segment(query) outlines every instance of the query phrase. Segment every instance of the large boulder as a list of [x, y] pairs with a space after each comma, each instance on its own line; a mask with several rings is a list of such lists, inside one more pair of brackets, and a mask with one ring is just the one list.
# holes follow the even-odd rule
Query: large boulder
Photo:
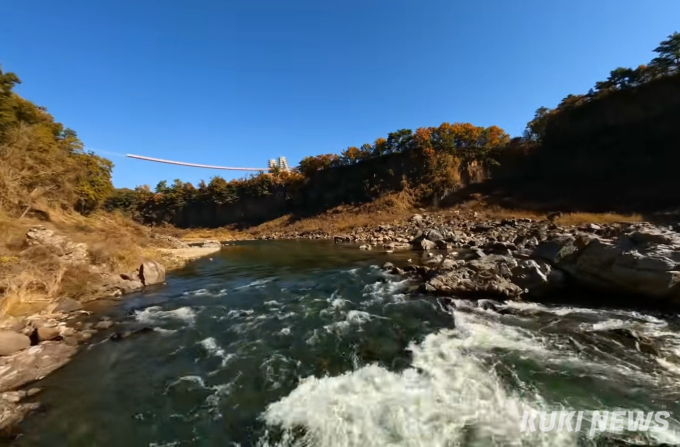
[[574, 242], [568, 239], [553, 240], [543, 243], [535, 250], [534, 255], [548, 261], [553, 266], [568, 273], [575, 281], [583, 285], [614, 292], [644, 295], [680, 304], [680, 236], [676, 233], [655, 228], [642, 228], [627, 235], [622, 235], [614, 240], [603, 239], [595, 237], [578, 239]]
[[517, 266], [512, 269], [512, 282], [522, 288], [526, 290], [529, 295], [538, 296], [561, 287], [565, 286], [565, 278], [564, 273], [552, 268], [547, 262], [531, 260], [524, 260], [519, 262]]
[[30, 338], [28, 336], [12, 331], [0, 331], [0, 356], [8, 356], [31, 346]]
[[76, 351], [76, 347], [60, 342], [45, 342], [20, 351], [10, 356], [0, 357], [0, 392], [13, 390], [27, 384], [42, 378], [53, 371], [64, 365]]
[[145, 261], [140, 265], [139, 270], [139, 277], [143, 285], [146, 286], [163, 283], [166, 279], [165, 274], [166, 276], [165, 268], [159, 263], [155, 261]]

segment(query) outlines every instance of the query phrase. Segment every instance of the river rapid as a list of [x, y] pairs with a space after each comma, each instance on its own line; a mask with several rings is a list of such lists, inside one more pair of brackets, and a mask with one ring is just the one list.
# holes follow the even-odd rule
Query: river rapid
[[[156, 330], [116, 342], [102, 334], [70, 363], [40, 383], [45, 411], [26, 420], [17, 446], [278, 446], [542, 446], [639, 445], [674, 445], [680, 443], [680, 383], [680, 318], [676, 315], [658, 315], [650, 312], [539, 304], [528, 302], [503, 303], [496, 311], [479, 309], [472, 301], [438, 299], [417, 294], [415, 284], [380, 269], [387, 260], [401, 266], [421, 255], [415, 252], [377, 253], [324, 241], [241, 242], [170, 276], [167, 286], [135, 295], [107, 311], [118, 324], [111, 330], [124, 331], [152, 325]], [[543, 410], [621, 410], [670, 411], [670, 429], [661, 432], [611, 434], [520, 432], [524, 411]], [[652, 340], [657, 349], [648, 353], [612, 335], [616, 330], [629, 328]]]

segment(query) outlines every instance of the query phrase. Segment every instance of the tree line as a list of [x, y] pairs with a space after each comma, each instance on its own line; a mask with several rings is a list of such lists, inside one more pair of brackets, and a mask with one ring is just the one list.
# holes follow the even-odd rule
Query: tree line
[[640, 65], [636, 68], [619, 67], [611, 71], [609, 77], [605, 80], [597, 82], [586, 94], [570, 94], [566, 97], [553, 109], [541, 107], [536, 111], [533, 119], [528, 122], [523, 138], [529, 143], [539, 144], [543, 142], [549, 121], [561, 112], [567, 110], [582, 106], [590, 102], [602, 99], [615, 92], [632, 89], [658, 79], [680, 74], [680, 33], [674, 32], [661, 42], [658, 47], [653, 50], [656, 55], [648, 64]]
[[[409, 158], [412, 168], [406, 180], [425, 198], [445, 194], [459, 186], [460, 178], [457, 173], [461, 166], [476, 162], [492, 166], [513, 150], [531, 148], [546, 151], [542, 144], [549, 124], [563, 111], [601, 100], [618, 91], [633, 89], [657, 79], [680, 74], [680, 33], [672, 33], [653, 51], [657, 54], [649, 63], [633, 69], [619, 67], [612, 71], [607, 79], [596, 83], [593, 89], [582, 95], [568, 95], [553, 109], [542, 107], [538, 109], [521, 137], [512, 138], [498, 126], [482, 127], [467, 123], [444, 123], [435, 127], [397, 130], [366, 144], [349, 147], [338, 154], [330, 153], [303, 158], [298, 166], [290, 171], [273, 170], [230, 181], [218, 176], [195, 185], [177, 180], [169, 184], [162, 180], [153, 190], [146, 185], [131, 189], [113, 189], [111, 182], [112, 162], [85, 150], [74, 131], [55, 121], [45, 108], [37, 106], [15, 94], [14, 87], [21, 82], [15, 74], [0, 71], [0, 207], [13, 213], [23, 214], [33, 206], [43, 202], [87, 213], [103, 207], [108, 210], [120, 210], [145, 223], [171, 222], [173, 215], [189, 204], [228, 204], [278, 193], [284, 195], [292, 204], [315, 176], [324, 176], [323, 170], [338, 169], [397, 155]], [[366, 173], [371, 177], [391, 175], [377, 169]]]

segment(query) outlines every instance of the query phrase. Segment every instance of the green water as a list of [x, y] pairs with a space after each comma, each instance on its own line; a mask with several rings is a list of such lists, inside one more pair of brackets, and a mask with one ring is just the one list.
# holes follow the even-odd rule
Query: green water
[[[97, 446], [356, 445], [433, 446], [542, 445], [616, 445], [614, 436], [587, 437], [571, 433], [521, 433], [519, 427], [524, 411], [536, 409], [613, 409], [670, 410], [672, 429], [678, 430], [675, 415], [680, 414], [680, 368], [672, 360], [680, 351], [677, 316], [524, 303], [501, 306], [504, 314], [477, 309], [474, 303], [455, 299], [456, 310], [447, 307], [451, 302], [418, 295], [412, 282], [385, 273], [378, 267], [388, 260], [400, 266], [419, 254], [411, 252], [384, 254], [325, 242], [297, 241], [240, 243], [169, 277], [167, 286], [135, 295], [109, 310], [120, 331], [152, 326], [157, 330], [118, 342], [107, 341], [104, 334], [66, 366], [40, 383], [45, 410], [23, 423], [24, 435], [15, 442], [18, 446]], [[630, 327], [647, 335], [660, 347], [659, 355], [645, 354], [611, 336], [610, 329]], [[636, 437], [640, 443], [676, 442], [678, 434], [673, 431]]]

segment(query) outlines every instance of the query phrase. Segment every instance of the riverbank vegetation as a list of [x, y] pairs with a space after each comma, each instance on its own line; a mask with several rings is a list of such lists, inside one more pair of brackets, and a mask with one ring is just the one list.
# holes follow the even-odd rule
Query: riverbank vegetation
[[[18, 75], [0, 70], [0, 315], [16, 315], [34, 312], [63, 297], [86, 300], [96, 297], [95, 276], [103, 271], [120, 272], [134, 271], [142, 259], [160, 259], [160, 253], [152, 247], [158, 244], [150, 239], [148, 229], [118, 213], [101, 213], [101, 206], [114, 190], [111, 180], [112, 162], [85, 150], [76, 133], [55, 120], [45, 107], [38, 106], [16, 94], [15, 87], [20, 81]], [[28, 246], [26, 232], [37, 225], [42, 225], [65, 238], [64, 244], [85, 244], [88, 263], [68, 263], [61, 260], [68, 247]]]

